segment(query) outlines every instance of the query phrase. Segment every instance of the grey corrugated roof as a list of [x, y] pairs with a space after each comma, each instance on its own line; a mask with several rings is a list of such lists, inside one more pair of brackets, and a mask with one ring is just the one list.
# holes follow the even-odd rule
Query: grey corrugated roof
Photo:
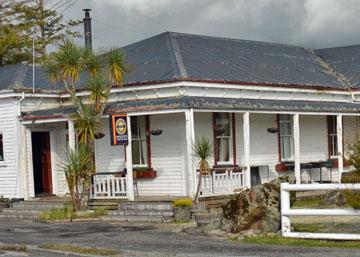
[[[131, 44], [122, 48], [131, 70], [125, 77], [125, 83], [152, 83], [179, 80], [216, 81], [234, 83], [249, 83], [272, 84], [290, 86], [301, 86], [326, 87], [341, 89], [348, 88], [347, 80], [351, 80], [354, 85], [360, 84], [360, 76], [354, 76], [360, 65], [356, 61], [343, 63], [342, 65], [337, 65], [338, 60], [357, 58], [356, 49], [345, 48], [346, 50], [332, 52], [327, 50], [320, 50], [316, 51], [302, 47], [280, 44], [243, 40], [212, 37], [169, 32], [165, 32], [156, 36]], [[24, 65], [16, 65], [0, 69], [0, 89], [27, 88], [32, 88], [32, 77], [31, 68]], [[54, 86], [49, 83], [43, 68], [36, 67], [36, 89], [60, 89], [59, 85]], [[335, 67], [340, 72], [335, 72], [331, 67]], [[85, 85], [85, 78], [79, 84]], [[322, 59], [316, 54], [322, 55]]]
[[351, 87], [355, 87], [356, 88], [360, 87], [360, 45], [352, 45], [354, 46], [339, 47], [322, 49], [316, 50], [316, 53], [328, 63], [334, 71], [343, 76]]
[[[360, 110], [360, 103], [333, 102], [280, 100], [248, 99], [221, 98], [199, 97], [195, 97], [183, 96], [185, 97], [166, 98], [150, 99], [146, 100], [128, 101], [110, 103], [106, 109], [105, 114], [128, 112], [144, 111], [155, 110], [178, 109], [194, 108], [194, 109], [217, 110], [227, 110], [231, 111], [235, 110], [252, 111], [274, 111], [279, 112], [283, 111], [306, 112], [315, 112], [348, 113], [358, 113]], [[68, 108], [60, 108], [45, 110], [31, 112], [23, 115], [23, 119], [28, 120], [37, 119], [58, 118], [67, 117], [76, 109], [67, 107]]]

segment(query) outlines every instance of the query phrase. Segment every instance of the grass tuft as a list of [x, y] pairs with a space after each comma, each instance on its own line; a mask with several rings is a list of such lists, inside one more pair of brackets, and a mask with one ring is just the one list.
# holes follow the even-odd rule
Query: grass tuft
[[265, 244], [276, 245], [295, 246], [300, 247], [298, 246], [309, 247], [322, 247], [343, 248], [360, 249], [359, 241], [338, 241], [324, 240], [304, 239], [286, 238], [276, 235], [271, 236], [248, 237], [241, 240], [241, 242], [255, 244]]
[[89, 254], [103, 256], [114, 256], [119, 254], [119, 252], [115, 250], [109, 249], [100, 248], [88, 247], [79, 246], [67, 244], [44, 244], [39, 246], [41, 248], [51, 250], [56, 250], [70, 252], [82, 254]]
[[23, 245], [10, 245], [4, 244], [6, 245], [0, 245], [0, 250], [3, 251], [8, 251], [23, 252], [27, 252], [27, 247]]
[[94, 218], [106, 215], [107, 211], [104, 209], [97, 209], [93, 211], [85, 212], [78, 213], [74, 212], [73, 208], [67, 206], [63, 208], [54, 208], [51, 210], [42, 212], [39, 216], [40, 219], [47, 220], [70, 220], [78, 218], [85, 219], [90, 218]]

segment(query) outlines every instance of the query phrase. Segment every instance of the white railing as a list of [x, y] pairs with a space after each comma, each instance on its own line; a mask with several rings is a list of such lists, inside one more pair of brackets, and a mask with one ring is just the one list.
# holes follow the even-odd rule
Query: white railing
[[295, 216], [319, 216], [319, 222], [321, 222], [321, 216], [360, 216], [360, 210], [355, 210], [351, 208], [347, 209], [298, 209], [290, 208], [290, 191], [320, 191], [351, 190], [360, 190], [360, 184], [295, 184], [281, 183], [281, 221], [282, 235], [283, 237], [300, 238], [320, 239], [343, 240], [360, 240], [360, 234], [328, 233], [319, 233], [297, 232], [291, 232], [291, 224], [290, 217]]
[[[244, 187], [244, 172], [234, 172], [230, 170], [223, 173], [212, 173], [208, 175], [201, 175], [200, 197], [211, 196], [221, 195], [234, 194], [238, 190]], [[198, 177], [199, 180], [199, 174]]]
[[118, 199], [127, 198], [126, 181], [126, 176], [121, 176], [114, 174], [104, 174], [98, 173], [100, 174], [94, 174], [92, 180], [92, 184], [90, 192], [90, 197], [93, 199], [108, 199], [110, 198], [115, 199], [120, 198]]

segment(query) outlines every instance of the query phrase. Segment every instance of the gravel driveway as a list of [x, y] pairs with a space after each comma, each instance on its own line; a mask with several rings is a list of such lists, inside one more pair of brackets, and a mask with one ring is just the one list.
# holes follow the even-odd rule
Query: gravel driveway
[[[253, 245], [207, 237], [199, 236], [193, 236], [182, 233], [176, 233], [167, 231], [158, 226], [148, 225], [135, 225], [120, 223], [113, 223], [101, 221], [91, 222], [57, 224], [35, 223], [35, 222], [16, 220], [0, 220], [0, 243], [37, 245], [48, 243], [74, 244], [85, 246], [117, 249], [124, 253], [122, 256], [160, 257], [165, 256], [170, 257], [174, 256], [183, 257], [198, 257], [202, 256], [207, 257], [211, 256], [218, 257], [226, 256], [259, 257], [271, 257], [275, 256], [288, 257], [300, 257], [305, 256], [314, 257], [318, 257], [322, 256], [327, 257], [351, 257], [360, 256], [360, 250], [325, 248], [316, 248], [294, 247], [262, 245]], [[38, 254], [38, 256], [54, 256], [52, 255], [42, 255]], [[0, 257], [4, 256], [0, 253]]]

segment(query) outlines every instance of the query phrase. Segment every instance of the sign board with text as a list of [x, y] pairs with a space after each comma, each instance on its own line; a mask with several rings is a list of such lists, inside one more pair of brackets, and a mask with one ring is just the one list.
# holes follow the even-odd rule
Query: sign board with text
[[128, 144], [128, 132], [127, 119], [127, 115], [125, 114], [112, 114], [114, 115], [110, 115], [110, 121], [111, 137], [110, 135], [111, 141], [111, 145], [123, 145]]

